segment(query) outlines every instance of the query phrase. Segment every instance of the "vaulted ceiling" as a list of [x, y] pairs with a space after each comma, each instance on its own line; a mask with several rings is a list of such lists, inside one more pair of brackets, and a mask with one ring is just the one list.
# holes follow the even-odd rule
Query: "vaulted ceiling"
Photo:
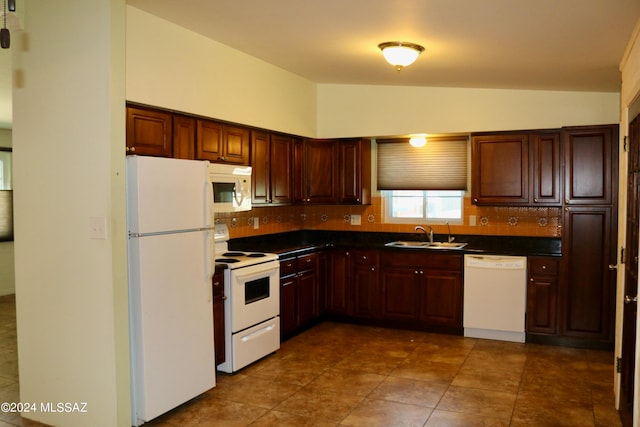
[[[619, 64], [626, 45], [640, 14], [640, 0], [326, 0], [319, 1], [293, 0], [266, 1], [262, 0], [127, 0], [128, 4], [318, 83], [566, 90], [616, 92], [620, 90]], [[414, 64], [398, 73], [383, 60], [377, 44], [393, 40], [409, 41], [423, 45], [426, 49]]]

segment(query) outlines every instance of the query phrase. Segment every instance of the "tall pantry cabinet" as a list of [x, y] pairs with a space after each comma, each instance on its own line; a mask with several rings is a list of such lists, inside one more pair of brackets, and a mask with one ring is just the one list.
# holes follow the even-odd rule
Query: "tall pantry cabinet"
[[559, 321], [560, 335], [569, 339], [587, 340], [595, 345], [611, 345], [614, 339], [615, 296], [617, 253], [618, 138], [618, 125], [571, 127], [562, 129], [562, 145], [564, 165], [564, 190], [562, 243], [563, 253], [561, 276]]

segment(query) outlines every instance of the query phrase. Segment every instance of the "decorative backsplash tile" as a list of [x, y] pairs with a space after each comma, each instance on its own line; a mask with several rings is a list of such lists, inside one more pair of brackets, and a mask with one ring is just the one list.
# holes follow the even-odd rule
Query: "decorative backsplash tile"
[[[413, 232], [416, 224], [386, 224], [382, 223], [383, 215], [382, 197], [373, 197], [371, 206], [353, 206], [331, 205], [308, 206], [257, 207], [248, 212], [224, 213], [216, 214], [216, 222], [222, 222], [229, 225], [231, 237], [235, 238], [292, 231], [303, 229], [390, 232]], [[464, 224], [451, 226], [451, 233], [456, 234], [561, 237], [561, 207], [489, 207], [472, 205], [469, 198], [464, 199]], [[432, 224], [436, 234], [444, 234], [448, 232], [445, 224]], [[351, 225], [351, 215], [360, 215], [362, 220], [360, 225]], [[476, 216], [476, 226], [469, 225], [469, 216]], [[254, 228], [253, 222], [255, 217], [259, 218], [258, 229]]]

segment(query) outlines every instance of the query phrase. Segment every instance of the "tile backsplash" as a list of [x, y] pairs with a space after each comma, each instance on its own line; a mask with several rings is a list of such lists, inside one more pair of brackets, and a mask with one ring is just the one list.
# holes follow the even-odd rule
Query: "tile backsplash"
[[[324, 205], [314, 206], [256, 207], [247, 212], [226, 213], [216, 214], [216, 221], [228, 224], [231, 238], [235, 238], [292, 231], [303, 229], [344, 231], [401, 232], [413, 232], [416, 225], [425, 225], [418, 222], [410, 224], [387, 224], [383, 222], [383, 214], [382, 197], [372, 197], [372, 205], [364, 206]], [[496, 207], [476, 206], [471, 204], [470, 198], [464, 197], [464, 224], [451, 224], [451, 234], [518, 236], [561, 237], [561, 207]], [[443, 224], [432, 224], [435, 234], [447, 234], [447, 226]], [[352, 225], [352, 216], [360, 215], [360, 225]], [[475, 225], [471, 225], [470, 217], [475, 217]]]

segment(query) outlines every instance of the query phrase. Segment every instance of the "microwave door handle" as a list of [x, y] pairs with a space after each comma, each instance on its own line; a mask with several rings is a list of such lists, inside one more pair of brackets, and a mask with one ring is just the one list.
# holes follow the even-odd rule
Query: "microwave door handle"
[[244, 199], [244, 193], [242, 183], [240, 179], [236, 179], [234, 195], [234, 199], [235, 199], [238, 206], [241, 206]]

